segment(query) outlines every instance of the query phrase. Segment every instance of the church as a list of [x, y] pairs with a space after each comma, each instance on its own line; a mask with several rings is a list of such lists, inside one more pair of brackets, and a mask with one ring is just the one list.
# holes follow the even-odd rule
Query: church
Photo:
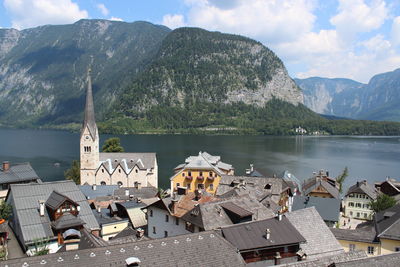
[[89, 68], [87, 80], [87, 84], [86, 101], [84, 115], [84, 119], [81, 131], [80, 140], [80, 176], [81, 184], [98, 185], [117, 185], [125, 187], [147, 187], [149, 186], [158, 187], [158, 169], [156, 153], [108, 153], [100, 152], [98, 129], [95, 120], [91, 77]]

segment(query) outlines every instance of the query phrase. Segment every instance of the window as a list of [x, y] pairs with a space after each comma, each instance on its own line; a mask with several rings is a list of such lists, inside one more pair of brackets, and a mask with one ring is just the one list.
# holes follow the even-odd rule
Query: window
[[400, 251], [400, 247], [395, 247], [395, 252], [399, 252]]
[[189, 182], [187, 185], [187, 189], [191, 190], [189, 189], [191, 189], [191, 184]]
[[354, 207], [354, 203], [353, 202], [349, 202], [349, 207]]
[[169, 222], [169, 217], [170, 216], [166, 215], [165, 220], [167, 222]]
[[359, 208], [363, 207], [362, 206], [361, 203], [356, 203], [356, 207]]
[[182, 176], [183, 177], [185, 177], [185, 173], [183, 171]]
[[198, 184], [198, 189], [204, 189], [204, 184]]
[[212, 177], [213, 177], [213, 172], [209, 172], [209, 176]]
[[121, 173], [121, 169], [118, 169], [119, 173]]
[[177, 187], [181, 186], [180, 185], [180, 183], [177, 183]]
[[355, 217], [360, 218], [360, 214], [361, 213], [357, 212], [357, 216]]
[[368, 214], [366, 213], [364, 213], [364, 218], [367, 219]]
[[203, 172], [201, 172], [200, 171], [199, 176], [203, 176]]
[[99, 183], [102, 185], [106, 185], [106, 182], [102, 181]]
[[209, 186], [209, 188], [212, 192], [214, 189], [213, 187], [215, 186], [211, 183]]
[[369, 204], [365, 204], [362, 206], [366, 209], [369, 209]]
[[91, 152], [91, 147], [89, 146], [84, 146], [84, 152]]
[[100, 170], [103, 172], [101, 173], [104, 173], [104, 169]]
[[368, 246], [368, 250], [367, 253], [370, 254], [374, 254], [374, 247], [372, 246]]
[[156, 234], [156, 227], [153, 226], [153, 234]]
[[135, 172], [138, 173], [138, 169], [136, 169]]
[[188, 175], [190, 178], [191, 176], [191, 172], [189, 170]]
[[356, 248], [355, 244], [349, 244], [349, 251], [355, 251], [355, 246]]
[[153, 210], [150, 210], [150, 217], [153, 217]]
[[118, 181], [117, 184], [120, 188], [123, 184], [121, 181]]
[[353, 214], [353, 212], [351, 211], [349, 213], [351, 217]]
[[168, 237], [168, 231], [164, 231], [164, 237]]
[[175, 219], [175, 224], [178, 225], [179, 225], [179, 218], [177, 216]]
[[265, 189], [269, 190], [270, 188], [271, 190], [271, 184], [266, 184], [264, 188]]

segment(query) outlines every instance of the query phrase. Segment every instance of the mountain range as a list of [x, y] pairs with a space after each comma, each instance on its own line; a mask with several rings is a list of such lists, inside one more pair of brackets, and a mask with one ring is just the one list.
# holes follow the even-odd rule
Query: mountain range
[[356, 119], [400, 121], [400, 68], [393, 71], [376, 75], [371, 78], [367, 85], [348, 79], [342, 79], [338, 78], [334, 79], [315, 77], [304, 79], [295, 79], [296, 83], [302, 88], [304, 95], [304, 101], [305, 105], [317, 113], [336, 116]]

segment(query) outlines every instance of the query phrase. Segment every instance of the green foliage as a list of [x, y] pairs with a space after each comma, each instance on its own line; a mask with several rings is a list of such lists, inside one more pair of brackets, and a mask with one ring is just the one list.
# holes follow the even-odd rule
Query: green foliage
[[370, 204], [372, 210], [376, 213], [387, 209], [392, 207], [396, 204], [396, 200], [392, 197], [385, 194], [380, 194], [375, 201], [371, 201]]
[[161, 199], [165, 198], [169, 195], [167, 191], [161, 188], [158, 188], [157, 196]]
[[34, 247], [33, 256], [37, 256], [50, 254], [49, 253], [49, 251], [48, 246], [50, 242], [48, 238], [40, 238], [33, 240], [34, 242]]
[[75, 183], [79, 185], [80, 183], [80, 162], [77, 160], [73, 160], [71, 167], [72, 168], [70, 168], [64, 172], [64, 175], [67, 180], [71, 180], [75, 182]]
[[0, 219], [8, 220], [11, 217], [12, 213], [12, 206], [9, 204], [3, 201], [0, 205]]
[[120, 138], [116, 137], [114, 137], [106, 140], [102, 148], [102, 152], [124, 152], [124, 150], [120, 143]]
[[343, 184], [345, 180], [348, 176], [348, 167], [346, 166], [343, 171], [340, 175], [336, 177], [336, 181], [338, 182], [339, 186], [339, 192], [342, 193], [343, 188]]

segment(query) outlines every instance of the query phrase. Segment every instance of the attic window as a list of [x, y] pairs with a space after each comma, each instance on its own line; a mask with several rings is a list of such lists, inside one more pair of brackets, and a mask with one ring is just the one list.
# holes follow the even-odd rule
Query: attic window
[[102, 169], [102, 173], [104, 173], [104, 169]]
[[127, 266], [139, 266], [139, 265], [141, 261], [136, 257], [130, 257], [125, 260]]
[[271, 188], [271, 184], [266, 184], [264, 188], [265, 189], [270, 190]]

